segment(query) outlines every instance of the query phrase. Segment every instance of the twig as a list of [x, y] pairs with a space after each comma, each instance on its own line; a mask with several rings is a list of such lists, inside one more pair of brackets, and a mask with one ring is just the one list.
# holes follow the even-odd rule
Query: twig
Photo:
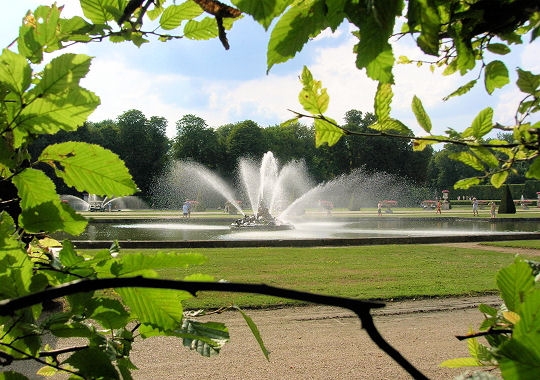
[[360, 318], [363, 328], [376, 345], [393, 359], [415, 379], [428, 379], [384, 339], [376, 328], [370, 313], [371, 309], [384, 307], [385, 303], [359, 300], [348, 298], [316, 294], [270, 286], [262, 284], [228, 283], [206, 282], [194, 282], [158, 279], [152, 279], [140, 277], [97, 279], [89, 280], [78, 280], [17, 298], [0, 301], [0, 315], [9, 315], [20, 309], [49, 300], [77, 293], [112, 288], [134, 287], [143, 288], [174, 289], [187, 291], [195, 296], [198, 291], [214, 291], [227, 292], [254, 293], [315, 303], [345, 308], [351, 310]]

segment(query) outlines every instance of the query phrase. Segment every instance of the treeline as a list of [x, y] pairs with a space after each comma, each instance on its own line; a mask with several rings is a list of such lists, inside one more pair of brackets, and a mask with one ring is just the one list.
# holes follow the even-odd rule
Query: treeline
[[[75, 132], [61, 132], [52, 136], [43, 136], [32, 144], [33, 153], [37, 154], [48, 144], [65, 141], [83, 141], [98, 144], [116, 153], [124, 160], [140, 190], [143, 197], [148, 197], [157, 179], [173, 160], [185, 160], [199, 162], [231, 183], [235, 182], [237, 162], [243, 157], [260, 160], [265, 152], [272, 151], [279, 162], [284, 163], [294, 160], [303, 160], [311, 178], [317, 182], [327, 181], [360, 168], [368, 173], [382, 172], [406, 178], [407, 182], [433, 189], [434, 196], [444, 189], [452, 189], [452, 185], [461, 178], [471, 176], [472, 169], [450, 159], [450, 155], [461, 147], [447, 146], [436, 152], [429, 148], [421, 152], [413, 152], [411, 141], [381, 137], [344, 136], [335, 146], [315, 147], [314, 128], [298, 123], [285, 126], [274, 126], [262, 127], [250, 120], [225, 125], [215, 128], [208, 125], [205, 120], [194, 115], [185, 115], [176, 122], [176, 134], [171, 140], [166, 136], [167, 119], [155, 116], [148, 118], [139, 110], [129, 110], [114, 120], [106, 120], [94, 123], [89, 121]], [[370, 133], [369, 127], [375, 120], [375, 115], [355, 110], [346, 112], [344, 128], [353, 131]], [[518, 173], [511, 178], [511, 182], [522, 183], [524, 178]], [[72, 189], [61, 188], [58, 182], [59, 193], [73, 193]]]

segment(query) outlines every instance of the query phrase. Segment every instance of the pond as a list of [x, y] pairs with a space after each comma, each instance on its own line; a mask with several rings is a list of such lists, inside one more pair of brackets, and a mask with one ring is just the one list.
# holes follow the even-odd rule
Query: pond
[[[487, 219], [472, 220], [468, 218], [463, 219], [443, 218], [383, 218], [350, 219], [342, 218], [319, 219], [294, 223], [294, 229], [281, 231], [251, 231], [230, 229], [231, 220], [221, 219], [182, 219], [173, 221], [155, 220], [124, 220], [91, 222], [82, 235], [70, 238], [77, 240], [110, 241], [115, 240], [164, 241], [211, 240], [279, 240], [382, 237], [485, 235], [504, 234], [520, 232], [540, 232], [540, 220], [498, 219], [494, 221]], [[56, 235], [57, 239], [70, 236]]]

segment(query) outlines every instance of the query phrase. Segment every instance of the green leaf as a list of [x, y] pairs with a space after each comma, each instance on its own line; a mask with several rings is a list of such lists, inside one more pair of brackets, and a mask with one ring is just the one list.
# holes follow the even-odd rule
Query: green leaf
[[[0, 380], [28, 380], [28, 378], [22, 374], [12, 371], [6, 371], [0, 373]], [[44, 367], [47, 368], [51, 368], [49, 367]]]
[[526, 173], [526, 178], [533, 178], [540, 179], [540, 157], [536, 157], [529, 166], [529, 167]]
[[518, 68], [517, 70], [518, 76], [517, 85], [520, 90], [526, 94], [535, 95], [538, 91], [540, 84], [540, 75], [536, 75], [529, 71], [523, 70]]
[[480, 304], [479, 307], [478, 306], [480, 312], [489, 316], [493, 317], [497, 316], [498, 312], [499, 311], [495, 308], [489, 305], [484, 304]]
[[431, 119], [425, 110], [420, 99], [414, 95], [412, 103], [412, 109], [419, 124], [427, 133], [431, 133], [432, 127]]
[[[413, 150], [414, 151], [422, 151], [428, 146], [433, 145], [439, 143], [439, 141], [433, 140], [427, 140], [416, 139], [412, 140]], [[445, 138], [442, 136], [433, 136], [436, 137], [441, 137]]]
[[470, 357], [465, 357], [463, 358], [456, 358], [443, 361], [440, 365], [441, 367], [450, 368], [472, 367], [477, 367], [483, 365], [477, 359]]
[[456, 90], [442, 99], [445, 101], [455, 96], [460, 96], [465, 94], [471, 90], [476, 84], [478, 80], [472, 80], [465, 84], [466, 85], [461, 86]]
[[94, 329], [90, 326], [84, 323], [78, 322], [73, 322], [67, 323], [64, 322], [60, 323], [51, 323], [48, 327], [49, 332], [56, 337], [65, 338], [72, 338], [76, 337], [85, 338], [91, 338], [95, 333]]
[[345, 133], [342, 129], [336, 126], [335, 121], [330, 119], [326, 120], [320, 119], [315, 119], [314, 125], [315, 129], [315, 143], [316, 147], [320, 147], [322, 144], [327, 143], [329, 147], [335, 145], [339, 140]]
[[28, 63], [24, 57], [5, 48], [0, 56], [0, 84], [16, 94], [20, 97], [27, 90], [31, 83], [31, 79], [32, 71]]
[[330, 99], [325, 88], [323, 88], [321, 82], [313, 79], [311, 72], [304, 66], [301, 77], [301, 82], [303, 87], [299, 95], [299, 101], [305, 110], [314, 115], [322, 115], [327, 110]]
[[[395, 61], [391, 46], [392, 45], [387, 45], [385, 50], [382, 51], [376, 58], [372, 60], [365, 66], [367, 75], [374, 80], [384, 83], [394, 84], [394, 79], [392, 71], [394, 62]], [[358, 61], [357, 64], [358, 67]]]
[[277, 22], [271, 33], [267, 51], [267, 73], [276, 64], [284, 62], [295, 56], [311, 38], [315, 36], [328, 26], [324, 17], [325, 11], [325, 3], [321, 1], [307, 0], [296, 3], [283, 14]]
[[505, 182], [508, 177], [508, 171], [501, 171], [503, 172], [498, 172], [493, 174], [490, 179], [491, 184], [496, 188], [500, 188]]
[[75, 188], [79, 191], [104, 196], [122, 196], [134, 194], [137, 189], [125, 165], [116, 154], [97, 145], [79, 142], [67, 142], [49, 146], [44, 149], [38, 160], [48, 164], [54, 168], [57, 175], [62, 178], [67, 185]]
[[86, 378], [99, 379], [97, 378], [108, 379], [119, 379], [119, 375], [111, 362], [111, 360], [105, 352], [97, 348], [89, 348], [74, 353], [64, 362], [78, 369], [78, 373], [81, 377]]
[[393, 31], [396, 17], [402, 13], [403, 1], [393, 0], [383, 1], [371, 2], [367, 12], [349, 12], [348, 15], [350, 21], [359, 27], [360, 31], [360, 42], [355, 46], [356, 58], [356, 64], [359, 69], [366, 68], [366, 72], [369, 77], [375, 80], [385, 83], [393, 83], [394, 80], [392, 72], [394, 61], [394, 57], [392, 51], [392, 47], [388, 41]]
[[179, 5], [171, 5], [166, 8], [163, 12], [160, 19], [160, 26], [165, 30], [172, 30], [180, 26], [183, 20], [188, 20], [192, 19], [201, 15], [203, 11], [199, 5], [193, 1], [187, 1]]
[[54, 184], [50, 178], [45, 175], [45, 173], [40, 170], [29, 168], [27, 168], [13, 177], [13, 183], [17, 188], [19, 197], [21, 198], [20, 205], [23, 210], [29, 209], [42, 203], [49, 202], [60, 201]]
[[59, 201], [41, 203], [34, 207], [24, 210], [19, 218], [19, 222], [26, 231], [32, 233], [39, 233], [44, 231], [49, 232], [64, 231], [72, 235], [78, 235], [82, 233], [86, 227], [87, 221], [84, 217], [76, 213], [69, 205], [62, 203]]
[[59, 253], [59, 260], [61, 261], [62, 265], [69, 268], [80, 264], [85, 262], [85, 258], [77, 253], [74, 248], [70, 240], [66, 240], [63, 244], [62, 248]]
[[194, 20], [189, 20], [186, 24], [184, 28], [184, 36], [189, 39], [196, 40], [208, 40], [214, 38], [218, 36], [218, 30], [216, 21], [213, 18], [207, 17], [200, 21]]
[[94, 298], [90, 301], [93, 303], [89, 307], [92, 311], [92, 312], [89, 318], [98, 322], [106, 329], [118, 329], [124, 327], [128, 322], [130, 316], [120, 301], [106, 298]]
[[[427, 54], [434, 55], [438, 55], [440, 41], [439, 38], [439, 33], [441, 26], [441, 22], [437, 8], [437, 6], [433, 0], [418, 0], [409, 3], [409, 9], [412, 3], [419, 5], [411, 7], [419, 13], [417, 15], [420, 26], [421, 33], [417, 40], [418, 46]], [[410, 25], [412, 29], [416, 25]]]
[[141, 323], [146, 324], [162, 332], [172, 331], [180, 326], [183, 316], [183, 310], [181, 301], [191, 297], [190, 293], [173, 290], [165, 289], [131, 288], [120, 288], [116, 290], [120, 295], [125, 303], [130, 309], [132, 316], [138, 319]]
[[522, 260], [517, 259], [514, 263], [500, 270], [497, 274], [496, 278], [497, 284], [501, 294], [501, 297], [509, 311], [513, 311], [519, 314], [521, 310], [522, 303], [526, 294], [534, 288], [534, 279], [530, 266]]
[[469, 127], [463, 131], [462, 136], [464, 138], [471, 137], [475, 137], [476, 139], [480, 139], [490, 132], [493, 128], [493, 109], [489, 107], [481, 111], [480, 111], [473, 121], [470, 127]]
[[32, 92], [35, 96], [46, 97], [53, 95], [58, 96], [65, 92], [67, 87], [78, 86], [80, 79], [84, 78], [89, 71], [91, 62], [91, 57], [80, 54], [64, 54], [53, 59], [50, 63], [46, 65], [43, 71], [41, 79], [36, 85]]
[[[45, 6], [40, 6], [35, 10], [32, 26], [34, 29], [33, 35], [36, 42], [42, 47], [44, 51], [51, 52], [60, 48], [61, 46], [58, 39], [58, 25], [60, 17], [60, 7], [59, 9], [55, 3], [51, 7]], [[38, 56], [41, 56], [42, 52], [38, 52]]]
[[230, 336], [227, 328], [223, 323], [213, 322], [198, 322], [186, 318], [183, 320], [181, 329], [180, 329], [175, 332], [183, 338], [183, 344], [184, 346], [196, 351], [203, 356], [210, 357], [218, 354], [220, 350], [229, 340]]
[[499, 160], [491, 150], [484, 147], [471, 147], [471, 152], [488, 167], [493, 169], [499, 167]]
[[486, 47], [488, 51], [489, 51], [495, 54], [504, 55], [509, 54], [511, 51], [507, 44], [499, 43], [489, 43]]
[[540, 289], [536, 288], [525, 295], [520, 314], [520, 320], [516, 325], [514, 329], [514, 337], [520, 339], [523, 337], [527, 336], [536, 342], [528, 347], [534, 351], [536, 355], [540, 357]]
[[282, 14], [286, 7], [292, 3], [292, 0], [261, 0], [257, 1], [241, 0], [232, 0], [232, 3], [244, 12], [250, 15], [267, 30], [274, 18]]
[[466, 74], [470, 70], [474, 68], [476, 63], [475, 60], [475, 56], [472, 48], [469, 41], [466, 42], [458, 38], [453, 40], [456, 48], [457, 54], [457, 67], [462, 75]]
[[21, 249], [25, 246], [17, 238], [16, 231], [16, 227], [13, 218], [5, 211], [1, 211], [0, 214], [0, 259], [4, 258], [2, 250], [7, 249]]
[[215, 280], [214, 276], [208, 275], [207, 274], [195, 273], [196, 274], [191, 274], [183, 278], [184, 281], [190, 281], [207, 282], [211, 282], [215, 281]]
[[[49, 378], [55, 375], [59, 372], [59, 370], [53, 367], [49, 366], [43, 366], [45, 367], [41, 367], [37, 372], [36, 370], [36, 375], [37, 375]], [[23, 378], [27, 380], [27, 378], [25, 377]], [[0, 378], [1, 380], [1, 376]]]
[[526, 345], [515, 343], [512, 341], [503, 347], [503, 350], [511, 352], [513, 360], [503, 358], [499, 360], [499, 367], [504, 378], [509, 379], [534, 379], [538, 377], [538, 373], [540, 373], [540, 357], [532, 356]]
[[454, 160], [459, 161], [479, 171], [484, 171], [485, 168], [483, 164], [479, 158], [474, 154], [470, 151], [464, 151], [460, 152], [457, 152], [449, 154], [449, 158], [450, 158]]
[[497, 88], [501, 88], [510, 82], [508, 70], [506, 66], [503, 62], [499, 61], [491, 61], [485, 68], [485, 79], [484, 77], [486, 91], [491, 95]]
[[32, 282], [33, 272], [33, 264], [20, 241], [19, 242], [13, 234], [5, 235], [4, 232], [10, 232], [14, 227], [13, 220], [7, 213], [3, 212], [0, 215], [0, 228], [2, 228], [0, 236], [4, 238], [0, 245], [0, 282], [2, 285], [0, 288], [0, 299], [20, 297], [29, 293]]
[[257, 342], [263, 353], [266, 359], [269, 360], [269, 357], [270, 351], [268, 351], [264, 344], [262, 337], [259, 330], [257, 326], [252, 319], [252, 318], [247, 315], [243, 310], [238, 307], [235, 307], [241, 314], [248, 325]]
[[126, 0], [80, 0], [80, 4], [82, 9], [85, 16], [89, 19], [95, 24], [103, 24], [110, 21], [118, 20], [122, 14], [126, 4]]
[[454, 184], [454, 188], [457, 189], [467, 189], [473, 186], [480, 184], [481, 180], [479, 178], [475, 177], [471, 177], [471, 178], [462, 179], [458, 181]]
[[375, 97], [374, 108], [376, 117], [379, 122], [385, 121], [390, 118], [391, 105], [393, 96], [393, 93], [391, 84], [379, 82], [378, 84], [377, 91]]
[[[522, 379], [535, 378], [540, 371], [540, 289], [534, 287], [528, 291], [525, 288], [521, 295], [522, 301], [519, 314], [520, 318], [514, 327], [512, 337], [509, 341], [500, 348], [497, 354], [502, 357], [499, 359], [501, 372], [505, 378], [511, 378]], [[529, 265], [525, 261], [520, 260], [521, 264]], [[533, 278], [531, 270], [530, 277]]]
[[89, 115], [95, 110], [100, 103], [99, 98], [91, 92], [77, 86], [69, 86], [65, 91], [58, 95], [52, 94], [42, 98], [35, 98], [24, 108], [15, 120], [16, 127], [14, 130], [15, 141], [13, 146], [20, 147], [25, 140], [28, 133], [43, 134], [54, 134], [60, 130], [73, 131], [80, 127], [86, 120]]
[[411, 134], [411, 130], [405, 125], [401, 121], [394, 119], [386, 119], [381, 122], [377, 122], [369, 126], [369, 128], [383, 132], [395, 132], [409, 136]]

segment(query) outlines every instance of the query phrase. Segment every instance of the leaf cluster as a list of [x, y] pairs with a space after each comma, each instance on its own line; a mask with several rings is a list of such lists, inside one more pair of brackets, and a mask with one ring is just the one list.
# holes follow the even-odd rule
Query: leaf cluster
[[[540, 289], [538, 285], [538, 271], [539, 263], [517, 258], [514, 263], [500, 270], [497, 275], [496, 280], [504, 304], [498, 308], [483, 304], [478, 307], [485, 317], [478, 331], [471, 330], [467, 335], [458, 338], [467, 340], [470, 357], [445, 360], [441, 365], [447, 367], [499, 366], [504, 379], [534, 378], [540, 370], [540, 319], [538, 315], [538, 306], [540, 302]], [[483, 336], [489, 345], [483, 344], [477, 339]]]
[[[515, 112], [515, 122], [511, 125], [502, 125], [494, 121], [493, 108], [482, 109], [463, 132], [450, 129], [444, 134], [433, 134], [433, 124], [420, 99], [414, 96], [411, 102], [411, 109], [419, 126], [427, 135], [415, 137], [411, 127], [391, 117], [394, 78], [393, 69], [397, 63], [422, 65], [427, 62], [411, 60], [407, 57], [394, 57], [393, 50], [396, 37], [412, 36], [420, 52], [434, 59], [428, 62], [433, 70], [441, 68], [444, 75], [465, 74], [476, 71], [476, 78], [460, 86], [444, 99], [466, 94], [482, 79], [488, 95], [510, 83], [509, 70], [502, 59], [490, 60], [491, 55], [504, 56], [511, 52], [512, 45], [524, 43], [526, 38], [533, 42], [539, 34], [540, 10], [536, 1], [524, 0], [468, 1], [414, 0], [362, 1], [328, 0], [288, 2], [286, 10], [278, 9], [268, 10], [266, 15], [258, 8], [253, 17], [267, 28], [269, 20], [277, 19], [271, 34], [268, 50], [268, 69], [295, 56], [309, 40], [327, 28], [334, 30], [345, 20], [358, 28], [353, 34], [359, 41], [355, 48], [357, 66], [379, 84], [374, 99], [374, 109], [378, 120], [370, 127], [374, 132], [358, 134], [347, 130], [324, 114], [329, 102], [327, 92], [305, 67], [301, 77], [302, 88], [299, 99], [307, 115], [296, 112], [295, 120], [306, 116], [314, 119], [317, 146], [324, 144], [335, 145], [343, 135], [358, 135], [362, 137], [382, 136], [411, 140], [416, 150], [423, 150], [427, 146], [440, 143], [449, 143], [467, 146], [468, 150], [452, 157], [481, 172], [479, 176], [463, 179], [456, 184], [455, 188], [467, 188], [488, 178], [494, 187], [501, 187], [518, 163], [525, 163], [530, 166], [525, 176], [529, 178], [540, 178], [540, 160], [539, 123], [534, 121], [534, 116], [539, 109], [540, 75], [518, 68], [516, 86], [523, 96]], [[489, 138], [489, 133], [499, 130], [513, 133], [513, 141], [501, 141]], [[246, 0], [238, 3], [240, 9], [255, 12], [245, 7]], [[394, 32], [403, 20], [399, 34]]]
[[[77, 130], [100, 103], [99, 97], [79, 84], [90, 70], [91, 58], [81, 54], [61, 54], [47, 62], [45, 56], [74, 42], [86, 42], [106, 36], [114, 37], [106, 23], [116, 12], [104, 2], [80, 1], [86, 14], [91, 16], [91, 23], [80, 17], [61, 18], [62, 7], [39, 7], [25, 16], [17, 40], [17, 52], [6, 48], [0, 56], [0, 300], [10, 300], [77, 280], [91, 281], [97, 279], [133, 276], [157, 277], [156, 269], [199, 264], [204, 259], [197, 255], [182, 254], [134, 255], [119, 258], [117, 244], [93, 257], [82, 257], [67, 240], [61, 243], [47, 237], [50, 232], [61, 231], [78, 236], [86, 227], [88, 221], [59, 199], [53, 180], [44, 172], [46, 168], [68, 186], [80, 192], [105, 196], [123, 196], [135, 193], [137, 188], [126, 166], [115, 153], [96, 145], [79, 142], [65, 142], [47, 146], [33, 159], [29, 152], [29, 145], [41, 136]], [[136, 368], [129, 358], [134, 338], [161, 335], [177, 336], [187, 346], [204, 355], [216, 354], [228, 339], [227, 327], [219, 323], [203, 323], [184, 317], [181, 302], [192, 294], [170, 290], [125, 288], [114, 292], [90, 292], [71, 295], [62, 300], [61, 310], [51, 313], [41, 304], [0, 316], [0, 365], [4, 366], [18, 360], [32, 360], [44, 365], [38, 374], [50, 376], [58, 372], [70, 373], [74, 378], [131, 378], [130, 371]], [[51, 349], [42, 338], [47, 335], [60, 339], [79, 337], [85, 343], [60, 350]], [[212, 281], [208, 276], [198, 275], [191, 280]], [[114, 1], [118, 11], [125, 5], [123, 1]]]
[[[13, 311], [12, 315], [0, 315], [0, 353], [5, 365], [17, 360], [33, 360], [44, 365], [37, 374], [50, 376], [61, 372], [75, 375], [79, 378], [106, 378], [110, 379], [131, 378], [130, 372], [137, 367], [128, 359], [136, 337], [146, 338], [158, 335], [173, 336], [182, 340], [184, 345], [206, 356], [215, 355], [229, 339], [228, 330], [223, 324], [215, 322], [201, 322], [183, 315], [182, 301], [191, 297], [191, 293], [160, 289], [123, 288], [113, 292], [90, 292], [73, 294], [63, 298], [62, 305], [52, 313], [39, 304], [25, 309]], [[97, 279], [142, 276], [155, 279], [160, 268], [175, 268], [201, 264], [205, 259], [202, 255], [185, 253], [177, 254], [159, 253], [154, 255], [134, 254], [118, 257], [118, 246], [114, 243], [110, 249], [101, 251], [91, 257], [85, 257], [77, 253], [69, 240], [61, 243], [49, 238], [35, 239], [25, 248], [15, 234], [3, 235], [2, 253], [0, 263], [1, 299], [11, 299], [39, 291], [49, 287], [58, 287], [76, 280], [92, 281]], [[44, 341], [44, 336], [53, 336], [56, 340], [79, 338], [80, 344], [60, 350], [51, 349]], [[0, 223], [3, 229], [15, 230], [14, 221], [4, 212]], [[192, 275], [188, 278], [193, 281], [213, 281], [206, 275]]]

